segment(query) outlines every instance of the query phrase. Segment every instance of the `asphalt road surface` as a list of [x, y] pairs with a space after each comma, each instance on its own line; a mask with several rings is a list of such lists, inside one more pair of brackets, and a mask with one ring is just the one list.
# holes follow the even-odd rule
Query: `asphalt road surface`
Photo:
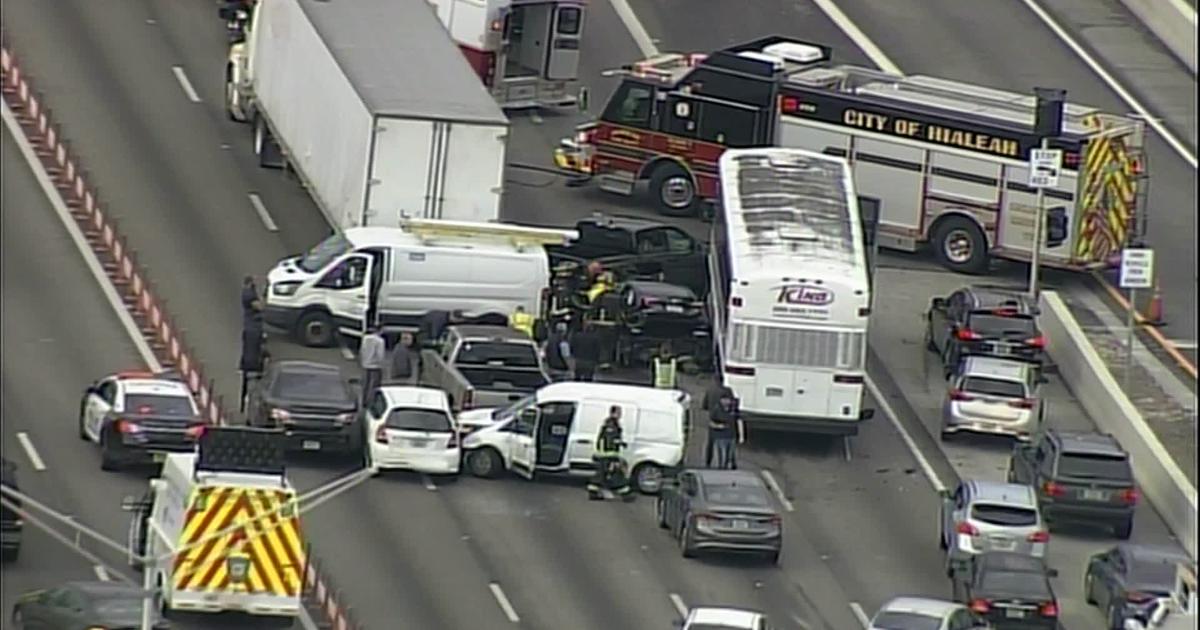
[[[781, 569], [735, 560], [683, 560], [668, 537], [653, 526], [649, 500], [629, 505], [587, 503], [577, 483], [464, 479], [456, 484], [404, 476], [377, 478], [305, 515], [306, 533], [368, 628], [513, 628], [495, 593], [503, 593], [522, 628], [665, 628], [677, 616], [675, 597], [686, 605], [728, 603], [765, 610], [782, 623], [812, 628], [856, 628], [851, 601], [869, 611], [898, 592], [949, 595], [935, 541], [937, 499], [895, 426], [880, 414], [844, 452], [842, 443], [803, 439], [757, 445], [742, 455], [747, 467], [772, 471], [794, 509], [785, 520], [788, 540]], [[276, 259], [311, 246], [329, 232], [319, 213], [295, 183], [254, 165], [248, 128], [226, 121], [221, 105], [225, 38], [211, 3], [108, 3], [11, 0], [4, 5], [4, 25], [113, 212], [222, 392], [234, 395], [239, 324], [238, 288], [242, 274], [265, 272]], [[664, 48], [705, 48], [780, 31], [831, 43], [845, 60], [867, 62], [811, 4], [756, 2], [756, 10], [723, 17], [720, 3], [696, 1], [685, 14], [664, 15], [657, 28], [651, 15], [660, 6], [636, 7]], [[990, 474], [1002, 455], [989, 451], [940, 449], [917, 419], [929, 420], [930, 395], [895, 376], [920, 361], [920, 350], [881, 351], [880, 343], [903, 343], [912, 330], [901, 329], [874, 343], [884, 362], [871, 369], [941, 482], [951, 485], [958, 474]], [[506, 219], [561, 226], [595, 210], [645, 213], [638, 202], [587, 190], [566, 190], [555, 177], [512, 167], [507, 180]], [[599, 71], [637, 59], [637, 48], [607, 2], [592, 4], [584, 50], [584, 74], [598, 108], [612, 87]], [[576, 122], [572, 115], [545, 115], [544, 119], [517, 117], [509, 151], [512, 162], [548, 166], [551, 148]], [[332, 462], [297, 465], [290, 473], [301, 488], [314, 487], [353, 464]], [[1073, 569], [1085, 551], [1105, 543], [1098, 540], [1063, 545], [1063, 581], [1078, 581]], [[351, 366], [337, 352], [300, 350], [279, 339], [271, 347], [278, 356], [307, 356]], [[1091, 628], [1100, 618], [1074, 600], [1068, 604], [1068, 628]], [[1163, 539], [1162, 528], [1151, 511], [1140, 518], [1136, 536]], [[257, 192], [280, 230], [266, 230], [246, 195]], [[202, 102], [188, 100], [171, 67], [182, 67]], [[48, 449], [80, 444], [69, 431], [45, 436]], [[96, 490], [97, 501], [117, 505], [122, 489]], [[935, 287], [912, 283], [913, 294], [925, 301]], [[115, 512], [112, 526], [123, 532], [123, 516]], [[72, 389], [94, 376], [75, 376]], [[908, 276], [900, 276], [896, 287], [910, 287]]]

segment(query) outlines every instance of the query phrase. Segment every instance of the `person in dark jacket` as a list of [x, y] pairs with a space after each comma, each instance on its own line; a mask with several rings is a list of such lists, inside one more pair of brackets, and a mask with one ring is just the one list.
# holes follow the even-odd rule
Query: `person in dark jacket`
[[412, 333], [405, 332], [401, 334], [399, 341], [392, 351], [388, 369], [388, 383], [393, 384], [411, 385], [415, 382], [418, 368], [418, 351], [413, 348], [414, 342]]
[[241, 302], [243, 314], [247, 315], [255, 309], [255, 302], [260, 301], [260, 295], [256, 286], [253, 276], [247, 275], [243, 280], [241, 295]]
[[568, 325], [564, 322], [558, 322], [546, 340], [544, 353], [547, 367], [556, 372], [566, 372], [570, 370], [569, 362], [572, 356], [568, 339]]
[[703, 405], [709, 416], [709, 422], [705, 452], [706, 467], [713, 467], [714, 456], [718, 468], [736, 469], [736, 443], [744, 442], [745, 436], [744, 424], [741, 419], [735, 395], [729, 387], [718, 382], [706, 392]]
[[620, 454], [622, 449], [628, 446], [623, 439], [622, 428], [620, 424], [621, 408], [613, 404], [600, 430], [594, 446], [593, 458], [596, 468], [594, 475], [587, 485], [588, 498], [592, 500], [603, 499], [602, 489], [607, 489], [627, 502], [634, 499]]
[[239, 363], [239, 369], [241, 373], [241, 393], [239, 405], [239, 409], [244, 412], [246, 400], [253, 382], [259, 379], [264, 371], [266, 362], [270, 356], [266, 347], [266, 338], [261, 311], [254, 309], [246, 318], [242, 333], [242, 351]]
[[594, 380], [594, 376], [601, 354], [601, 341], [597, 330], [591, 322], [585, 322], [582, 329], [576, 332], [570, 339], [569, 344], [573, 365], [574, 380], [587, 382]]
[[448, 326], [463, 323], [463, 316], [462, 311], [457, 310], [450, 312], [443, 310], [434, 310], [426, 313], [421, 319], [419, 329], [419, 339], [422, 346], [429, 346], [435, 344], [440, 340]]

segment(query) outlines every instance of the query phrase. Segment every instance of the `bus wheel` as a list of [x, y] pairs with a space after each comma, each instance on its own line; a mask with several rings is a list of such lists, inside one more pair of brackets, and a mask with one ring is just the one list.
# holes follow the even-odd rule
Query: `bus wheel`
[[937, 258], [943, 265], [956, 272], [972, 274], [982, 273], [986, 271], [989, 259], [986, 238], [976, 223], [964, 217], [952, 216], [944, 219], [938, 224], [933, 241]]
[[653, 170], [650, 181], [650, 190], [656, 207], [660, 214], [671, 216], [689, 216], [694, 214], [697, 203], [696, 188], [693, 179], [683, 168], [673, 163], [665, 163], [658, 166]]

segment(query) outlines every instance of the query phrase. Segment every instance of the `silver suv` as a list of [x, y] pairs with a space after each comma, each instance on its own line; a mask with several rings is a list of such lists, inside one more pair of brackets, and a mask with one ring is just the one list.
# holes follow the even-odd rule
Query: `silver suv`
[[1046, 382], [1035, 365], [1015, 360], [973, 356], [964, 359], [952, 377], [943, 408], [941, 434], [944, 442], [960, 431], [1010, 436], [1026, 443], [1044, 417], [1044, 408], [1040, 393], [1040, 385]]
[[991, 551], [1019, 553], [1042, 559], [1046, 557], [1049, 535], [1048, 527], [1041, 515], [1036, 495], [1030, 486], [1010, 483], [976, 480], [963, 480], [953, 492], [943, 491], [940, 512], [939, 546], [947, 552], [947, 568], [949, 574], [957, 567], [962, 567], [972, 556]]

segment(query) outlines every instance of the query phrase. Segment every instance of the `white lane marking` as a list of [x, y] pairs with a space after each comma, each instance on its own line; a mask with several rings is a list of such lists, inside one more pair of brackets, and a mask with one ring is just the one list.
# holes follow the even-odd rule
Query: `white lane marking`
[[192, 85], [182, 66], [173, 66], [172, 71], [188, 99], [194, 103], [198, 103], [202, 101]]
[[878, 46], [855, 24], [848, 17], [832, 0], [812, 0], [818, 7], [855, 45], [861, 49], [874, 64], [884, 71], [896, 74], [902, 74], [900, 68], [888, 58]]
[[106, 568], [102, 565], [96, 565], [93, 567], [94, 573], [99, 580], [107, 582], [111, 579]]
[[95, 253], [91, 249], [60, 194], [19, 125], [6, 102], [3, 103], [0, 114], [29, 166], [33, 171], [44, 193], [72, 239], [85, 262], [147, 367], [156, 372], [162, 372], [162, 366], [141, 334], [138, 326], [126, 309], [120, 296], [103, 270], [102, 266]]
[[346, 360], [351, 361], [355, 361], [355, 356], [352, 350], [347, 347], [343, 345], [339, 347], [342, 355]]
[[26, 432], [17, 432], [16, 436], [19, 442], [25, 451], [27, 456], [35, 470], [42, 471], [46, 470], [45, 464], [34, 446], [32, 441]]
[[431, 477], [427, 475], [423, 474], [421, 476], [423, 485], [427, 490], [432, 491], [437, 491], [438, 487], [434, 483]]
[[844, 456], [846, 462], [852, 462], [851, 438], [847, 436], [842, 439], [843, 448]]
[[668, 596], [669, 599], [681, 618], [687, 619], [689, 610], [685, 603], [679, 595], [671, 592]]
[[651, 57], [659, 54], [658, 48], [626, 0], [610, 0], [610, 4], [626, 27], [644, 57]]
[[770, 489], [788, 512], [794, 512], [794, 507], [784, 494], [782, 488], [770, 471], [763, 469], [761, 474]]
[[512, 623], [519, 623], [520, 619], [508, 598], [498, 583], [493, 582], [489, 584], [489, 588], [501, 609], [507, 618]]
[[917, 461], [924, 474], [936, 491], [941, 492], [947, 489], [946, 485], [940, 480], [929, 461], [917, 446], [915, 441], [900, 421], [896, 413], [872, 379], [868, 376], [865, 380], [868, 388], [873, 397], [882, 408], [885, 414], [901, 436], [906, 445]]
[[870, 620], [859, 603], [855, 602], [850, 602], [849, 605], [850, 609], [861, 624], [863, 628], [869, 628], [870, 624]]
[[[150, 348], [110, 280], [105, 274], [96, 254], [92, 251], [61, 196], [13, 114], [7, 102], [0, 99], [0, 115], [47, 198], [78, 249], [88, 267], [146, 366], [155, 372], [164, 371], [161, 364]], [[302, 609], [299, 616], [304, 630], [320, 630], [306, 609]]]
[[1086, 50], [1038, 4], [1032, 0], [1022, 0], [1027, 7], [1036, 14], [1057, 37], [1061, 40], [1111, 89], [1128, 105], [1136, 111], [1145, 121], [1152, 128], [1195, 170], [1197, 166], [1197, 157], [1177, 138], [1128, 91]]
[[262, 222], [268, 231], [273, 232], [278, 232], [278, 227], [268, 212], [260, 196], [256, 193], [247, 193], [253, 207]]

